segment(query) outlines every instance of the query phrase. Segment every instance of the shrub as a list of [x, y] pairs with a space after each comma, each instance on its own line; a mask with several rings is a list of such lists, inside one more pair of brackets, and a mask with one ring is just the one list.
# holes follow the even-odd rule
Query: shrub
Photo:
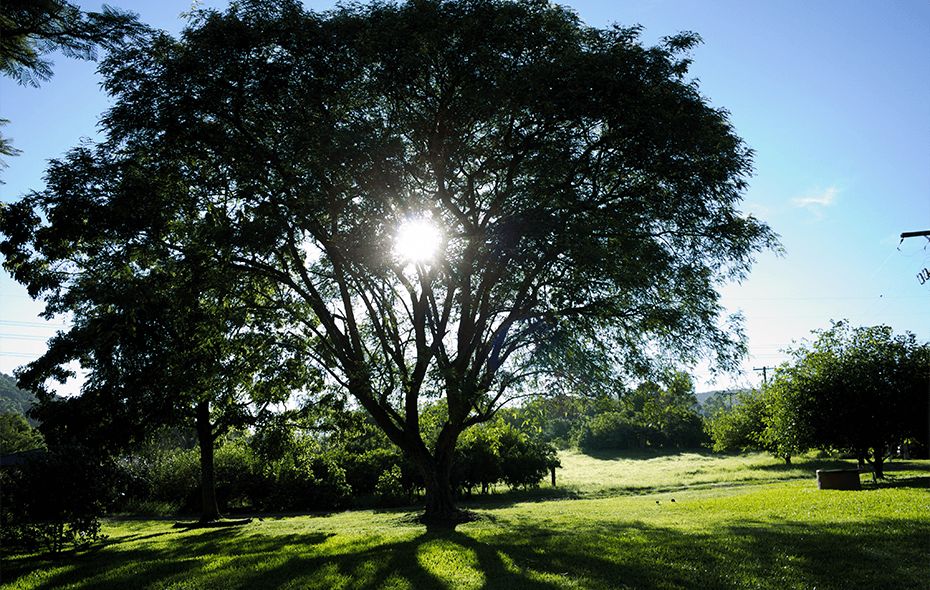
[[550, 444], [533, 439], [511, 428], [501, 429], [500, 443], [501, 465], [503, 474], [503, 481], [512, 488], [522, 487], [526, 488], [538, 486], [539, 482], [545, 479], [550, 470], [560, 466], [555, 447]]
[[231, 508], [244, 506], [255, 507], [256, 495], [262, 487], [262, 476], [260, 464], [254, 452], [245, 441], [238, 439], [226, 442], [216, 449], [214, 457], [214, 470], [217, 501], [221, 511], [226, 511]]
[[682, 448], [696, 448], [710, 445], [711, 439], [705, 432], [703, 418], [695, 411], [676, 412], [669, 421], [665, 430], [667, 445]]
[[557, 448], [562, 449], [566, 449], [570, 447], [573, 430], [575, 425], [573, 420], [566, 418], [555, 418], [546, 423], [540, 438], [544, 441], [550, 442]]
[[152, 500], [158, 503], [163, 503], [173, 507], [174, 511], [187, 512], [197, 512], [201, 507], [202, 497], [200, 491], [201, 474], [199, 449], [195, 448], [190, 450], [178, 449], [161, 452], [153, 458], [151, 469], [153, 483], [152, 488]]
[[333, 455], [345, 472], [346, 481], [350, 485], [353, 496], [362, 496], [375, 493], [379, 481], [383, 473], [399, 463], [399, 451], [395, 448], [375, 448], [358, 453], [354, 453], [341, 449]]
[[255, 499], [264, 509], [275, 511], [313, 510], [328, 510], [344, 505], [351, 493], [351, 489], [346, 481], [345, 472], [330, 456], [323, 455], [299, 454], [291, 458], [286, 458], [274, 465], [264, 476], [263, 497]]
[[402, 482], [402, 473], [399, 465], [394, 465], [389, 469], [384, 471], [379, 478], [374, 491], [377, 499], [380, 504], [384, 506], [397, 506], [406, 502], [409, 498], [404, 489]]
[[490, 486], [499, 483], [505, 483], [512, 488], [537, 486], [552, 469], [560, 466], [554, 445], [532, 438], [506, 422], [494, 426], [486, 425], [467, 430], [459, 439], [453, 466], [453, 486], [466, 489], [467, 494], [480, 485], [482, 493], [488, 493]]
[[100, 518], [113, 502], [118, 484], [117, 470], [110, 460], [83, 448], [67, 447], [52, 452], [32, 454], [3, 475], [2, 488], [3, 499], [2, 522], [2, 537], [5, 546], [44, 547], [53, 554], [59, 553], [70, 545], [76, 550], [86, 548], [105, 539], [101, 532]]
[[576, 444], [579, 450], [583, 453], [601, 450], [615, 450], [640, 448], [647, 434], [642, 428], [619, 412], [605, 412], [587, 420], [580, 430]]
[[455, 488], [463, 488], [469, 495], [475, 487], [480, 486], [482, 493], [488, 493], [490, 486], [502, 480], [504, 474], [499, 441], [500, 428], [475, 427], [464, 432], [460, 438], [456, 447], [452, 475], [452, 483]]

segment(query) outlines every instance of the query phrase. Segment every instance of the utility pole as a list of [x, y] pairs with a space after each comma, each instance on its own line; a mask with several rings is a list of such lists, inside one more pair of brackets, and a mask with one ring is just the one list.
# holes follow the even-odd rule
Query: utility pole
[[[909, 232], [905, 232], [901, 233], [901, 244], [906, 238], [917, 237], [925, 237], [930, 241], [930, 230], [923, 230], [925, 231]], [[921, 285], [923, 285], [930, 282], [930, 270], [925, 266], [917, 275], [918, 280]]]
[[763, 375], [764, 384], [767, 384], [767, 370], [772, 368], [774, 367], [768, 367], [764, 366], [761, 368], [755, 368], [752, 370], [757, 371], [762, 371]]

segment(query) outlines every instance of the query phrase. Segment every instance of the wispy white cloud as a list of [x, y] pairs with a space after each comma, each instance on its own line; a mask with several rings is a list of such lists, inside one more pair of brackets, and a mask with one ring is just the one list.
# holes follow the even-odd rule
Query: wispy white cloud
[[805, 196], [792, 199], [791, 203], [797, 207], [806, 208], [813, 213], [819, 218], [823, 215], [822, 209], [836, 204], [838, 200], [838, 196], [841, 191], [834, 186], [824, 189], [814, 189], [808, 192]]

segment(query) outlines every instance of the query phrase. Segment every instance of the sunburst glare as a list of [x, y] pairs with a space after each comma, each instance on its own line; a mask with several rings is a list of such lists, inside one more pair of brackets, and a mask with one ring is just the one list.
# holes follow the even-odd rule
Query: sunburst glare
[[399, 227], [395, 244], [395, 253], [403, 260], [417, 264], [425, 263], [434, 259], [438, 253], [442, 240], [441, 230], [428, 218], [413, 218], [406, 221]]

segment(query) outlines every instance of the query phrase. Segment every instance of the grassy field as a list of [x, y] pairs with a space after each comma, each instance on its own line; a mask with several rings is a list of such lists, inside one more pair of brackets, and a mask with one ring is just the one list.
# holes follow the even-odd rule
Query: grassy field
[[793, 463], [789, 465], [764, 453], [750, 453], [734, 456], [694, 450], [677, 453], [663, 453], [648, 451], [597, 454], [590, 456], [574, 451], [564, 451], [559, 454], [564, 469], [558, 471], [557, 485], [564, 490], [570, 490], [582, 495], [612, 495], [628, 493], [649, 493], [657, 491], [747, 483], [763, 483], [814, 478], [817, 469], [855, 468], [855, 463], [831, 458], [819, 458], [812, 454], [793, 458]]
[[91, 552], [54, 560], [36, 555], [4, 555], [0, 572], [3, 588], [195, 589], [210, 588], [259, 590], [266, 588], [424, 589], [660, 589], [813, 588], [930, 589], [930, 462], [911, 462], [889, 472], [890, 482], [875, 485], [864, 475], [862, 492], [817, 491], [811, 468], [837, 466], [817, 459], [799, 459], [789, 468], [760, 454], [726, 458], [700, 453], [590, 457], [566, 452], [557, 489], [545, 487], [536, 493], [581, 498], [531, 501], [500, 494], [469, 504], [481, 519], [450, 530], [415, 525], [409, 511], [354, 511], [321, 516], [265, 518], [240, 527], [195, 530], [175, 529], [171, 521], [129, 520], [107, 522], [108, 545]]

